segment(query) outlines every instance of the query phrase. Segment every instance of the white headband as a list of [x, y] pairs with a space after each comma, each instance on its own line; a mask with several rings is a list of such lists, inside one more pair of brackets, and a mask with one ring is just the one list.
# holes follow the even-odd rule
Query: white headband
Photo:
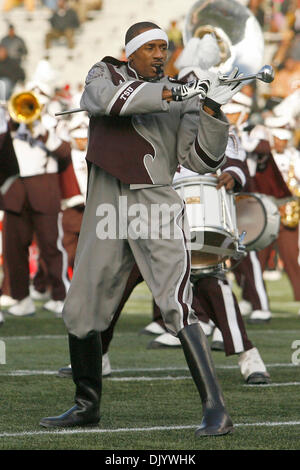
[[276, 137], [281, 140], [285, 140], [289, 141], [292, 137], [293, 135], [291, 131], [287, 129], [279, 128], [271, 128], [270, 131], [272, 135], [272, 136]]
[[154, 28], [156, 29], [151, 29], [144, 32], [135, 37], [126, 44], [125, 49], [126, 54], [127, 58], [134, 52], [143, 45], [148, 42], [154, 40], [158, 40], [160, 39], [166, 41], [166, 42], [168, 46], [168, 37], [166, 33], [162, 30], [158, 28]]

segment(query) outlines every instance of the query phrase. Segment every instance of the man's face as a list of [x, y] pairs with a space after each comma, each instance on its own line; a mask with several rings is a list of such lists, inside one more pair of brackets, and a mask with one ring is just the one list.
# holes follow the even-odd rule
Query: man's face
[[[143, 77], [148, 78], [153, 78], [157, 77], [157, 68], [154, 66], [160, 66], [163, 68], [167, 58], [167, 45], [166, 41], [158, 39], [160, 40], [153, 40], [148, 42], [135, 51], [134, 53], [130, 55], [129, 60], [130, 65], [137, 73]], [[147, 31], [144, 30], [140, 32]]]
[[279, 139], [278, 137], [274, 136], [274, 147], [277, 153], [283, 153], [287, 146], [288, 142], [288, 140]]
[[59, 9], [63, 9], [66, 8], [66, 1], [64, 0], [58, 0], [58, 7]]
[[87, 144], [87, 140], [89, 139], [85, 138], [75, 138], [75, 143], [78, 149], [78, 150], [82, 151], [86, 150]]

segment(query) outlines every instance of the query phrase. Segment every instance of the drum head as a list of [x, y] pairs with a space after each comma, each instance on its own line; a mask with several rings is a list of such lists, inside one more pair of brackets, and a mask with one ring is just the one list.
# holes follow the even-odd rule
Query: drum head
[[191, 261], [192, 273], [194, 269], [199, 270], [200, 270], [213, 267], [218, 265], [224, 260], [224, 256], [198, 251], [192, 251], [191, 254]]
[[243, 243], [247, 249], [250, 245], [255, 247], [255, 242], [257, 242], [263, 233], [265, 229], [267, 217], [265, 208], [260, 199], [253, 194], [238, 194], [235, 199], [236, 203], [237, 225], [240, 235], [244, 230], [246, 233]]

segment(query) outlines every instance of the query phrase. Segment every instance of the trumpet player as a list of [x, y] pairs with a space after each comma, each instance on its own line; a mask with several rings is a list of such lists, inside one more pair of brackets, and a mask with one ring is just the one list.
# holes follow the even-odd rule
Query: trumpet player
[[[2, 139], [1, 156], [7, 163], [1, 170], [2, 183], [2, 208], [5, 212], [3, 224], [3, 253], [8, 273], [11, 296], [17, 301], [7, 312], [17, 317], [35, 314], [35, 306], [29, 294], [29, 274], [28, 251], [35, 234], [40, 253], [47, 266], [49, 276], [51, 292], [50, 307], [60, 308], [65, 298], [69, 283], [67, 276], [66, 254], [62, 244], [63, 233], [62, 229], [60, 208], [61, 200], [61, 190], [59, 184], [59, 172], [67, 168], [71, 161], [71, 153], [70, 144], [58, 137], [53, 127], [46, 127], [42, 114], [43, 98], [27, 91], [13, 96], [9, 103], [10, 113], [12, 118], [8, 123], [2, 115], [1, 126], [1, 135]], [[23, 113], [22, 122], [18, 122], [15, 116]], [[11, 162], [15, 162], [13, 172], [10, 167]]]

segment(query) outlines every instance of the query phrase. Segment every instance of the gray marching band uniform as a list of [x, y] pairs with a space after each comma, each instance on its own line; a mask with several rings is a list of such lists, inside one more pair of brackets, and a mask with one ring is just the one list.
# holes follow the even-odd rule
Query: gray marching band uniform
[[[196, 431], [197, 436], [226, 434], [232, 430], [233, 424], [226, 410], [223, 396], [219, 387], [206, 338], [191, 306], [193, 298], [190, 276], [190, 255], [187, 244], [189, 237], [184, 204], [172, 187], [173, 176], [179, 163], [201, 174], [214, 171], [224, 162], [229, 126], [224, 115], [220, 111], [217, 118], [205, 113], [198, 97], [182, 102], [167, 102], [162, 99], [162, 90], [174, 86], [166, 77], [156, 82], [142, 81], [127, 63], [121, 63], [112, 58], [106, 58], [94, 66], [87, 76], [85, 89], [81, 101], [81, 108], [89, 112], [90, 118], [87, 158], [89, 169], [87, 200], [78, 244], [72, 281], [65, 302], [63, 317], [69, 332], [69, 345], [73, 380], [76, 386], [75, 406], [60, 416], [43, 418], [40, 423], [44, 427], [96, 424], [100, 418], [99, 409], [101, 393], [101, 332], [108, 327], [119, 304], [132, 268], [136, 262], [162, 313], [166, 325], [170, 332], [178, 335], [192, 376], [201, 398], [203, 413], [202, 423]], [[164, 205], [166, 214], [172, 214], [166, 224], [163, 213], [154, 237], [149, 235], [148, 229], [159, 217], [147, 218], [153, 207]], [[112, 210], [107, 225], [112, 221], [117, 233], [102, 240], [106, 221], [99, 218], [106, 210]], [[137, 207], [141, 209], [139, 223], [126, 216]], [[169, 236], [161, 236], [166, 226], [171, 230]], [[119, 201], [126, 202], [124, 213]], [[117, 229], [121, 224], [121, 234]]]
[[[124, 65], [118, 68], [100, 61], [89, 73], [80, 106], [91, 114], [89, 142], [87, 160], [92, 163], [89, 178], [88, 195], [76, 257], [74, 274], [64, 307], [63, 316], [69, 331], [79, 337], [84, 337], [91, 330], [103, 331], [108, 327], [122, 296], [135, 259], [145, 280], [164, 316], [165, 324], [171, 333], [176, 334], [186, 325], [198, 321], [191, 308], [192, 290], [189, 279], [190, 261], [186, 245], [189, 235], [183, 229], [180, 222], [185, 213], [183, 203], [172, 187], [173, 176], [179, 163], [201, 174], [216, 170], [224, 161], [223, 157], [226, 146], [228, 125], [225, 118], [216, 119], [203, 111], [198, 98], [181, 103], [162, 101], [163, 87], [171, 88], [172, 84], [166, 77], [157, 83], [142, 82], [131, 69]], [[127, 196], [128, 209], [132, 204], [143, 204], [150, 215], [151, 204], [165, 204], [176, 207], [171, 225], [175, 233], [171, 234], [171, 239], [156, 239], [128, 237], [102, 240], [97, 237], [97, 209], [100, 203], [118, 207], [120, 196]], [[117, 227], [119, 222], [117, 213]]]

